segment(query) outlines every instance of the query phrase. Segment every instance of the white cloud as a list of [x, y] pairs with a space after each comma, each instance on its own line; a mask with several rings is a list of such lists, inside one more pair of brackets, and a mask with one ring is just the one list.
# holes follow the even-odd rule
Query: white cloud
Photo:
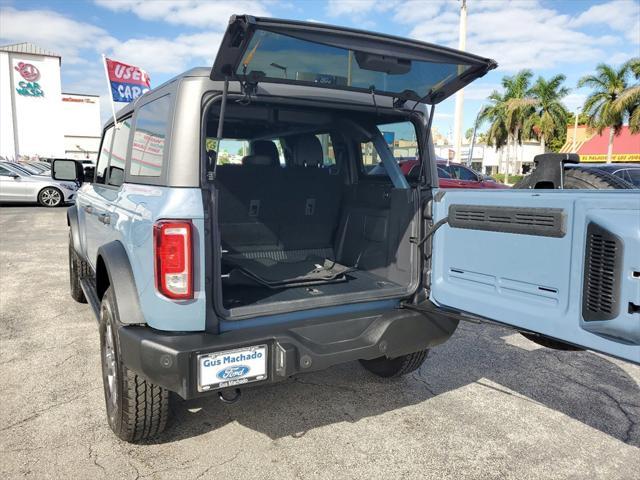
[[[627, 28], [629, 32], [634, 30], [632, 23], [638, 28], [638, 21], [629, 7], [638, 3], [621, 1], [611, 2], [621, 15], [621, 7], [626, 6], [628, 20], [622, 21], [610, 19], [591, 8], [575, 18], [561, 14], [553, 8], [547, 8], [539, 0], [501, 1], [468, 2], [468, 20], [467, 49], [471, 52], [496, 59], [501, 70], [512, 72], [523, 68], [542, 69], [582, 62], [595, 62], [606, 58], [604, 47], [621, 44], [621, 38], [617, 35], [591, 34], [593, 28], [583, 31], [578, 27], [599, 23], [607, 25], [617, 30]], [[407, 2], [396, 7], [395, 19], [413, 25], [409, 36], [428, 42], [444, 44], [456, 48], [458, 40], [459, 8], [458, 2], [438, 2], [422, 4]], [[410, 11], [416, 12], [413, 16]]]
[[582, 27], [596, 25], [606, 25], [611, 29], [625, 35], [627, 39], [635, 43], [640, 43], [640, 4], [635, 0], [617, 0], [593, 6], [578, 16], [571, 24], [575, 27]]
[[247, 14], [255, 16], [268, 16], [269, 12], [260, 0], [237, 0], [233, 1], [223, 0], [213, 1], [197, 0], [96, 0], [95, 3], [105, 8], [118, 12], [131, 12], [145, 20], [163, 21], [176, 25], [182, 25], [219, 30], [225, 27], [231, 14]]
[[497, 84], [482, 84], [474, 83], [469, 86], [465, 87], [464, 92], [464, 96], [465, 100], [480, 100], [484, 101], [495, 90], [500, 90], [501, 86]]
[[586, 94], [574, 92], [567, 95], [562, 101], [566, 108], [570, 111], [574, 112], [581, 109], [586, 99]]
[[114, 44], [116, 40], [107, 33], [104, 29], [90, 24], [77, 21], [50, 10], [18, 10], [11, 7], [0, 9], [0, 40], [3, 44], [10, 43], [31, 42], [45, 49], [50, 50], [62, 56], [65, 63], [71, 64], [85, 62], [80, 56], [80, 51], [87, 49], [97, 52]]
[[189, 35], [181, 35], [173, 39], [159, 37], [141, 38], [133, 38], [115, 45], [110, 53], [113, 57], [124, 62], [142, 66], [146, 70], [150, 72], [176, 74], [181, 72], [194, 62], [202, 63], [206, 66], [211, 66], [220, 44], [222, 33], [208, 32]]
[[419, 0], [408, 0], [398, 5], [393, 18], [395, 22], [413, 24], [425, 21], [431, 20], [435, 17], [440, 14], [443, 8], [447, 4], [447, 0], [433, 0], [429, 1]]

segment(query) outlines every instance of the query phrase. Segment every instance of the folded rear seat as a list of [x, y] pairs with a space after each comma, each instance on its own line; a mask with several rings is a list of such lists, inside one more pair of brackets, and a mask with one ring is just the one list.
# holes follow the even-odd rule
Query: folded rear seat
[[332, 246], [339, 219], [342, 187], [339, 176], [330, 174], [328, 169], [322, 168], [322, 148], [316, 136], [302, 134], [292, 142], [295, 165], [281, 168], [275, 150], [261, 142], [260, 149], [252, 148], [266, 154], [253, 154], [244, 158], [242, 166], [218, 166], [219, 216], [222, 244], [224, 250], [223, 263], [228, 273], [227, 284], [256, 284], [273, 288], [295, 285], [341, 281], [349, 269], [335, 262]]

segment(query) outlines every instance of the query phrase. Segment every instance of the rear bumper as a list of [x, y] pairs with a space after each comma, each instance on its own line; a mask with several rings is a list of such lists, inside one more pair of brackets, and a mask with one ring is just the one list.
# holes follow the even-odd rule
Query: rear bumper
[[185, 399], [206, 395], [211, 392], [199, 392], [197, 382], [197, 355], [259, 344], [268, 344], [268, 380], [245, 385], [249, 387], [276, 382], [298, 373], [320, 370], [338, 364], [360, 359], [371, 359], [385, 355], [391, 358], [432, 347], [444, 342], [451, 336], [457, 327], [458, 321], [449, 317], [403, 309], [390, 311], [370, 311], [356, 315], [331, 317], [283, 325], [240, 330], [214, 335], [202, 332], [178, 334], [158, 331], [148, 327], [132, 326], [122, 326], [119, 330], [121, 357], [124, 364], [153, 383], [175, 392]]

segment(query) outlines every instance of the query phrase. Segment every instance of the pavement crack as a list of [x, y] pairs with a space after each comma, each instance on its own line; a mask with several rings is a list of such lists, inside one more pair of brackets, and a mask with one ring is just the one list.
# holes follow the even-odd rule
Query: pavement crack
[[[622, 439], [621, 439], [624, 443], [631, 444], [631, 439], [633, 431], [638, 424], [632, 417], [632, 415], [622, 406], [628, 403], [619, 400], [604, 389], [586, 384], [560, 371], [556, 370], [552, 373], [555, 373], [566, 380], [576, 384], [594, 393], [599, 394], [610, 400], [617, 408], [627, 420], [628, 426]], [[553, 352], [549, 352], [550, 355], [563, 365], [568, 364], [562, 360]]]
[[39, 410], [35, 412], [27, 417], [7, 426], [0, 428], [0, 432], [5, 431], [29, 422], [34, 420], [38, 418], [49, 411], [60, 406], [68, 404], [81, 399], [87, 396], [91, 393], [98, 389], [94, 389], [81, 394], [76, 396], [70, 399], [53, 404]]
[[101, 469], [106, 476], [106, 470], [104, 466], [98, 462], [98, 455], [96, 451], [94, 451], [93, 445], [89, 445], [89, 459], [91, 459], [94, 465]]
[[433, 388], [424, 378], [423, 379], [419, 373], [415, 373], [412, 375], [412, 379], [413, 378], [420, 383], [425, 386], [426, 390], [434, 397], [438, 395], [433, 389]]
[[201, 478], [214, 468], [216, 467], [220, 467], [231, 462], [236, 460], [240, 454], [242, 452], [238, 451], [237, 453], [230, 458], [220, 463], [211, 465], [208, 467], [194, 478], [194, 480], [197, 480]]

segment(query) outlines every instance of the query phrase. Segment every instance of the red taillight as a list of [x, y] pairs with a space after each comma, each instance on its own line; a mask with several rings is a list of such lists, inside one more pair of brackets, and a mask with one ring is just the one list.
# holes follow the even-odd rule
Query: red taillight
[[154, 227], [156, 285], [159, 292], [171, 299], [193, 299], [193, 271], [192, 248], [192, 224], [187, 221], [159, 221]]

